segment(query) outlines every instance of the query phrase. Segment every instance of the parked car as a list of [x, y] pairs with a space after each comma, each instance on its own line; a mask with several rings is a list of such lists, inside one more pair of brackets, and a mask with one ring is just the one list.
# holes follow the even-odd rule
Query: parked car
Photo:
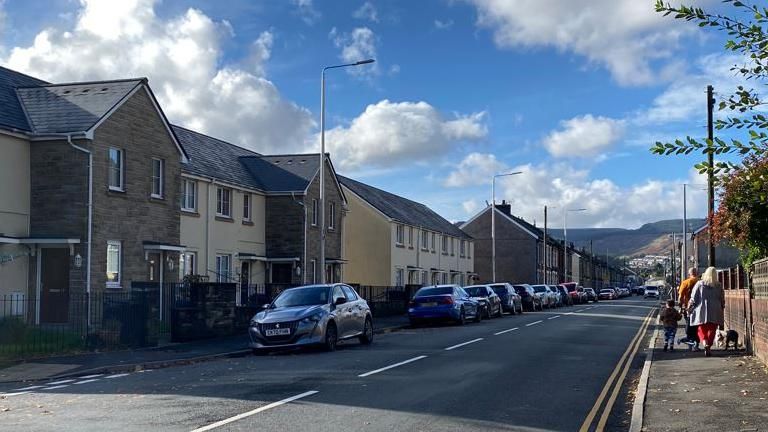
[[598, 296], [600, 300], [612, 300], [616, 298], [616, 294], [614, 290], [610, 288], [601, 289]]
[[473, 285], [464, 287], [463, 289], [471, 298], [479, 303], [485, 317], [489, 319], [492, 317], [503, 317], [503, 310], [500, 297], [487, 285]]
[[588, 303], [587, 296], [583, 286], [577, 286], [577, 291], [579, 298], [579, 303], [582, 304]]
[[532, 311], [541, 310], [543, 307], [541, 303], [541, 298], [537, 296], [531, 285], [525, 284], [516, 284], [512, 286], [521, 297], [521, 299], [524, 309], [528, 311]]
[[620, 298], [628, 297], [631, 294], [627, 288], [617, 287], [618, 293]]
[[478, 323], [482, 318], [481, 309], [478, 302], [474, 301], [459, 285], [437, 285], [420, 288], [414, 295], [408, 306], [408, 315], [412, 326], [428, 321], [437, 320], [451, 320], [456, 322], [460, 325], [464, 325], [467, 319], [473, 319]]
[[632, 294], [637, 295], [643, 295], [644, 293], [644, 287], [642, 286], [633, 286], [631, 290]]
[[550, 289], [554, 290], [561, 295], [561, 303], [565, 306], [573, 306], [573, 300], [564, 286], [560, 285], [549, 285]]
[[551, 308], [555, 307], [554, 298], [552, 294], [546, 285], [532, 285], [535, 293], [541, 300], [542, 308]]
[[352, 287], [344, 284], [327, 284], [306, 286], [286, 289], [261, 311], [251, 319], [249, 327], [249, 346], [257, 353], [267, 349], [311, 345], [320, 345], [329, 351], [334, 351], [339, 340], [358, 338], [362, 344], [370, 344], [373, 339], [373, 323], [371, 311], [366, 301], [360, 297]]
[[559, 285], [564, 287], [568, 292], [572, 300], [572, 304], [582, 304], [582, 297], [578, 291], [578, 284], [575, 282], [567, 282]]
[[659, 291], [658, 287], [654, 286], [646, 286], [644, 292], [644, 299], [652, 298], [659, 299], [660, 297]]
[[512, 314], [519, 313], [523, 313], [523, 306], [521, 296], [517, 293], [512, 285], [507, 283], [501, 283], [499, 284], [495, 284], [489, 285], [500, 298], [503, 310]]
[[584, 291], [587, 297], [587, 302], [591, 301], [596, 302], [599, 300], [597, 293], [595, 292], [593, 288], [589, 287], [584, 287]]

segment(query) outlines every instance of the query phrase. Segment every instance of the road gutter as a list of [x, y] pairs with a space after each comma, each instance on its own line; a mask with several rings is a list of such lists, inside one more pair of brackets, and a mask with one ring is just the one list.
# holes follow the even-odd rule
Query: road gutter
[[651, 365], [652, 365], [655, 344], [659, 334], [659, 330], [657, 327], [650, 340], [646, 357], [637, 388], [633, 405], [629, 432], [639, 432], [642, 430], [644, 413], [644, 405], [647, 393], [647, 387], [649, 379]]

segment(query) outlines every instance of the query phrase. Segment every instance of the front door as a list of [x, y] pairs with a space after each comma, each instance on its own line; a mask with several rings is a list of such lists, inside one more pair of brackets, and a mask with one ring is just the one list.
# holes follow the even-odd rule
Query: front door
[[41, 256], [41, 288], [41, 321], [45, 323], [66, 323], [68, 320], [69, 304], [69, 250], [64, 248], [59, 249], [49, 248], [45, 248], [40, 250]]
[[160, 262], [161, 258], [160, 253], [154, 252], [147, 254], [147, 273], [148, 281], [153, 282], [160, 282]]

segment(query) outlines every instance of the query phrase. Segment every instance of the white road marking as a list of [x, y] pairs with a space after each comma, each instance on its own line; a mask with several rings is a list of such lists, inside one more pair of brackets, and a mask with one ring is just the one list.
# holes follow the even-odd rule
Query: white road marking
[[569, 312], [565, 313], [565, 315], [572, 315], [575, 313], [573, 312]]
[[49, 387], [51, 385], [56, 385], [68, 383], [75, 381], [74, 379], [68, 379], [66, 380], [62, 380], [48, 383]]
[[560, 315], [556, 315], [556, 316], [549, 317], [548, 320], [550, 320], [555, 319], [560, 317]]
[[88, 379], [100, 377], [104, 374], [92, 374], [94, 375], [89, 375], [78, 377], [81, 379]]
[[427, 357], [426, 355], [422, 355], [397, 363], [378, 369], [371, 371], [359, 375], [357, 376], [362, 378], [391, 369], [407, 364], [423, 359]]
[[526, 324], [526, 326], [531, 326], [542, 323], [543, 321], [541, 320], [536, 321], [531, 323]]
[[42, 386], [33, 385], [33, 386], [26, 387], [17, 389], [13, 390], [15, 391], [25, 391], [37, 389], [44, 387]]
[[450, 347], [445, 348], [446, 351], [448, 351], [464, 346], [474, 343], [484, 340], [484, 338], [478, 338], [473, 340], [455, 345]]
[[51, 387], [47, 387], [42, 390], [51, 390], [64, 388], [69, 386], [69, 384], [63, 384], [65, 385], [60, 385]]
[[499, 335], [503, 334], [520, 329], [517, 327], [514, 328], [512, 328], [505, 330], [494, 333], [494, 335]]
[[112, 379], [126, 376], [131, 375], [128, 373], [123, 373], [119, 374], [111, 375], [105, 377], [105, 379]]
[[241, 414], [220, 421], [209, 425], [192, 430], [191, 432], [204, 432], [251, 416], [280, 406], [302, 398], [316, 394], [318, 391], [309, 391], [287, 398]]
[[586, 309], [582, 309], [575, 311], [575, 312], [579, 313], [577, 312], [582, 312]]
[[79, 385], [93, 382], [100, 381], [97, 379], [87, 379], [89, 380], [85, 380], [73, 383], [75, 385]]
[[14, 396], [26, 394], [32, 393], [29, 391], [20, 391], [18, 392], [4, 393], [0, 393], [0, 396], [8, 397], [9, 396]]

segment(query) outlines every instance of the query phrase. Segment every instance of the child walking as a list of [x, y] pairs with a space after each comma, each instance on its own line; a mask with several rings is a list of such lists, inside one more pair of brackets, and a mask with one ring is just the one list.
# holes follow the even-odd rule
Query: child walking
[[678, 322], [682, 319], [682, 315], [675, 307], [675, 301], [671, 299], [666, 301], [666, 306], [660, 311], [659, 320], [661, 321], [664, 328], [664, 344], [663, 351], [672, 350], [674, 349], [675, 335], [677, 330]]

